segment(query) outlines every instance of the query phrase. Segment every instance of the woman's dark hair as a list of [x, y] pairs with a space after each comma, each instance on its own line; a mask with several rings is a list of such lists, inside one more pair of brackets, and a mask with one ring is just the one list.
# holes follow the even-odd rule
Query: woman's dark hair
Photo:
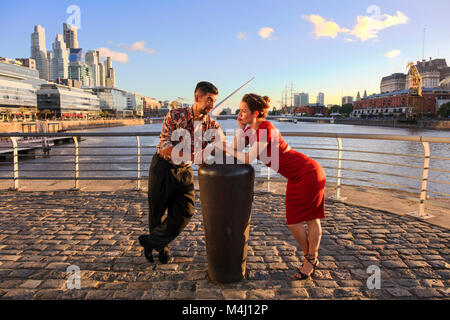
[[204, 82], [199, 82], [196, 87], [195, 90], [194, 94], [196, 94], [199, 92], [201, 96], [203, 96], [208, 93], [215, 94], [213, 95], [218, 95], [218, 90], [213, 84], [209, 82], [203, 81]]
[[270, 104], [270, 99], [267, 95], [263, 97], [256, 94], [250, 93], [252, 94], [247, 94], [243, 97], [242, 101], [245, 102], [252, 113], [256, 111], [258, 112], [258, 118], [266, 118], [270, 107], [269, 102]]

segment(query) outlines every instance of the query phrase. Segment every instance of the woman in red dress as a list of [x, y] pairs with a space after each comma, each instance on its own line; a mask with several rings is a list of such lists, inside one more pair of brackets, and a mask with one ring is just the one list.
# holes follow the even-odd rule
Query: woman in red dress
[[[320, 220], [325, 218], [324, 203], [324, 192], [326, 180], [323, 168], [314, 160], [289, 147], [273, 124], [265, 119], [269, 108], [270, 98], [248, 93], [242, 98], [238, 120], [239, 128], [234, 141], [233, 148], [227, 146], [225, 151], [245, 163], [250, 164], [257, 158], [283, 176], [288, 179], [286, 193], [286, 219], [287, 225], [296, 240], [304, 252], [305, 260], [298, 273], [293, 275], [297, 278], [303, 280], [313, 275], [318, 265], [318, 253], [322, 232]], [[241, 152], [248, 143], [252, 146], [247, 154]], [[304, 228], [303, 223], [307, 225], [308, 231]]]

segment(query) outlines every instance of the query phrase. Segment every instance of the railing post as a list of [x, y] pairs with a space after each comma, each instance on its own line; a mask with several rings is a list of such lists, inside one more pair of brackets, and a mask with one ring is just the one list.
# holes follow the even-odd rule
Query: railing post
[[141, 191], [141, 183], [140, 179], [141, 173], [141, 153], [140, 140], [139, 136], [136, 136], [137, 144], [137, 186], [135, 190], [136, 191]]
[[341, 180], [342, 154], [342, 141], [340, 137], [336, 137], [338, 146], [338, 154], [337, 173], [337, 180], [336, 191], [336, 195], [331, 197], [332, 198], [334, 198], [336, 200], [343, 201], [347, 199], [346, 197], [341, 197], [340, 192], [341, 184]]
[[425, 202], [426, 198], [427, 186], [429, 171], [430, 158], [431, 156], [429, 144], [428, 142], [421, 141], [424, 151], [424, 160], [422, 177], [421, 190], [419, 202], [419, 208], [418, 212], [414, 212], [409, 214], [413, 216], [422, 219], [428, 219], [434, 217], [434, 216], [425, 213]]
[[11, 140], [13, 145], [13, 158], [14, 166], [13, 164], [14, 182], [14, 186], [9, 189], [9, 190], [14, 191], [18, 191], [19, 189], [19, 168], [18, 149], [18, 145], [17, 138], [15, 137], [10, 137]]
[[73, 191], [79, 191], [79, 168], [79, 150], [78, 137], [75, 137], [74, 135], [73, 139], [75, 147], [75, 169], [74, 184], [74, 188], [70, 189]]

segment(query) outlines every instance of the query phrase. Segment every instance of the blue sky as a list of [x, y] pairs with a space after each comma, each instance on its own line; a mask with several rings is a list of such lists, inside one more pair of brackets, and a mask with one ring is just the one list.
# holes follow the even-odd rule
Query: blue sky
[[[30, 56], [30, 38], [34, 25], [41, 24], [46, 30], [47, 51], [58, 33], [62, 33], [62, 25], [71, 16], [66, 11], [71, 4], [79, 6], [81, 14], [79, 37], [80, 47], [89, 50], [103, 48], [115, 53], [115, 65], [118, 88], [140, 93], [162, 100], [171, 100], [181, 97], [192, 103], [194, 87], [198, 81], [207, 80], [216, 84], [220, 92], [219, 101], [254, 76], [253, 82], [224, 106], [236, 108], [243, 93], [252, 92], [271, 96], [274, 105], [278, 105], [282, 91], [292, 80], [295, 92], [308, 92], [313, 103], [318, 92], [325, 92], [325, 104], [339, 103], [342, 95], [356, 96], [357, 91], [378, 92], [381, 77], [396, 72], [406, 72], [406, 63], [422, 58], [422, 30], [426, 27], [425, 58], [441, 56], [450, 62], [450, 23], [448, 19], [450, 4], [449, 0], [409, 1], [343, 0], [339, 1], [247, 0], [210, 1], [202, 0], [176, 1], [32, 1], [22, 0], [20, 4], [12, 2], [2, 3], [0, 14], [0, 56], [13, 58]], [[359, 16], [362, 24], [356, 23]], [[375, 10], [367, 11], [371, 5]], [[391, 51], [390, 58], [385, 55]]]

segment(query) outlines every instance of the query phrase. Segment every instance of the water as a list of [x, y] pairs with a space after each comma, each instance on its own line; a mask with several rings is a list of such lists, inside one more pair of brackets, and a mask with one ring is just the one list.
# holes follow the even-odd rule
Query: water
[[[88, 137], [80, 143], [80, 177], [135, 177], [137, 168], [136, 143], [136, 137]], [[405, 190], [420, 189], [421, 183], [420, 179], [413, 179], [363, 172], [348, 171], [344, 169], [365, 170], [422, 178], [423, 158], [416, 158], [347, 152], [342, 152], [343, 159], [377, 161], [391, 163], [399, 163], [420, 168], [408, 168], [385, 165], [366, 163], [358, 161], [343, 161], [342, 183], [348, 184], [383, 187], [388, 187], [372, 182], [375, 181], [399, 185]], [[345, 133], [429, 136], [436, 137], [449, 137], [450, 133], [446, 131], [382, 127], [360, 126], [336, 124], [321, 124], [306, 122], [291, 123], [274, 121], [273, 123], [280, 131], [299, 132]], [[74, 154], [73, 145], [53, 146], [50, 158], [41, 158], [33, 160], [22, 161], [19, 167], [20, 177], [74, 177]], [[335, 181], [337, 161], [320, 158], [337, 158], [337, 151], [315, 150], [306, 149], [315, 147], [334, 149], [338, 148], [336, 138], [284, 137], [287, 143], [292, 147], [312, 158], [316, 159], [324, 168], [329, 182]], [[355, 139], [343, 139], [343, 149], [418, 155], [423, 157], [423, 148], [421, 143], [413, 142]], [[141, 147], [141, 176], [147, 176], [151, 158], [159, 141], [159, 137], [140, 137]], [[88, 131], [97, 132], [159, 132], [161, 128], [161, 123], [139, 126], [93, 129]], [[430, 147], [432, 156], [450, 158], [450, 144], [441, 144], [431, 143]], [[429, 181], [427, 190], [450, 194], [450, 184], [445, 184]], [[446, 172], [430, 171], [428, 179], [450, 182], [450, 173]], [[430, 168], [450, 170], [450, 160], [431, 159]], [[223, 131], [236, 129], [236, 120], [225, 120], [220, 121]], [[255, 167], [258, 176], [267, 177], [267, 169], [262, 165], [256, 163]], [[2, 170], [7, 169], [11, 171], [7, 172], [0, 172], [0, 176], [8, 176], [12, 178], [12, 165], [1, 165]], [[105, 148], [85, 148], [97, 146], [119, 146], [124, 147], [119, 149]], [[345, 178], [361, 179], [369, 182], [353, 181]], [[270, 177], [279, 177], [273, 170]], [[64, 170], [60, 172], [48, 170]], [[430, 194], [431, 197], [439, 195]]]

